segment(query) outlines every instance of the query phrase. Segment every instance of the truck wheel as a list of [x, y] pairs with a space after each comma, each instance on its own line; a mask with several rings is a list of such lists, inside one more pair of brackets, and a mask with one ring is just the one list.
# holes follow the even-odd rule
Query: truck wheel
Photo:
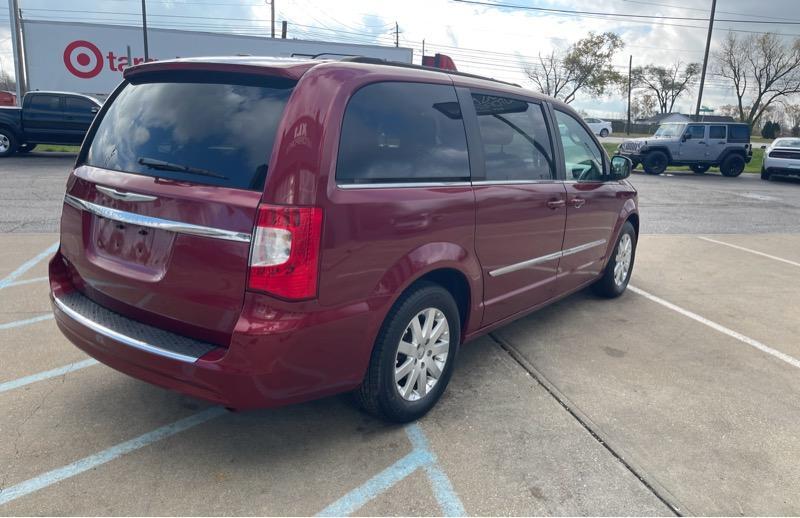
[[660, 151], [653, 151], [648, 153], [643, 162], [644, 170], [647, 174], [656, 175], [662, 174], [667, 168], [669, 161], [667, 155]]
[[6, 157], [14, 154], [17, 149], [17, 142], [15, 137], [13, 133], [5, 129], [0, 128], [0, 157]]
[[640, 164], [641, 163], [635, 160], [632, 160], [631, 170], [633, 170], [637, 168]]
[[397, 301], [388, 314], [376, 339], [367, 372], [361, 386], [354, 394], [357, 403], [366, 411], [381, 418], [395, 422], [409, 422], [420, 418], [434, 406], [443, 393], [451, 377], [460, 341], [460, 320], [458, 308], [451, 294], [441, 286], [433, 283], [423, 282], [412, 288]]
[[600, 131], [600, 136], [604, 138], [608, 136], [609, 134], [609, 133], [608, 129], [604, 128]]
[[745, 160], [740, 154], [729, 155], [722, 163], [720, 169], [723, 176], [730, 177], [737, 177], [742, 173], [745, 167]]
[[710, 169], [710, 165], [697, 164], [695, 164], [690, 166], [690, 168], [694, 173], [699, 175], [705, 173]]
[[27, 144], [27, 143], [19, 146], [17, 150], [18, 153], [28, 153], [34, 150], [37, 146], [37, 144]]
[[635, 256], [637, 238], [635, 230], [630, 221], [626, 221], [621, 230], [618, 240], [601, 278], [591, 286], [596, 295], [608, 298], [613, 298], [622, 294], [627, 286], [632, 272]]

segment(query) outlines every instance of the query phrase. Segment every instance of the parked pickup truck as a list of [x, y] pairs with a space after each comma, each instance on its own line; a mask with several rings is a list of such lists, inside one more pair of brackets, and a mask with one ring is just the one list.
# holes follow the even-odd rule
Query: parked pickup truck
[[95, 115], [101, 107], [100, 101], [88, 96], [72, 93], [35, 91], [27, 93], [23, 99], [22, 107], [0, 107], [0, 157], [6, 157], [18, 152], [29, 152], [39, 144], [80, 145]]

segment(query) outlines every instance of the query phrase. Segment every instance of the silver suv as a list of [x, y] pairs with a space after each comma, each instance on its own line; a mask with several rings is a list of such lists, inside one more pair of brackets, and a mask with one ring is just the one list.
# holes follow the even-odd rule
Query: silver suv
[[695, 174], [703, 174], [712, 167], [719, 167], [722, 174], [728, 177], [738, 177], [752, 158], [752, 147], [750, 143], [750, 129], [747, 124], [739, 123], [666, 123], [660, 125], [653, 136], [627, 140], [620, 145], [615, 154], [626, 156], [632, 160], [635, 167], [641, 163], [646, 173], [656, 175], [663, 173], [670, 166], [688, 166]]

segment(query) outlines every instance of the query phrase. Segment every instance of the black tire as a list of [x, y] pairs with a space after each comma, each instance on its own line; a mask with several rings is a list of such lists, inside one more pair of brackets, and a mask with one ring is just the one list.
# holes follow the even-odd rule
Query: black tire
[[690, 166], [690, 168], [694, 173], [699, 175], [705, 173], [710, 169], [710, 165], [698, 164], [694, 164]]
[[37, 144], [27, 144], [27, 143], [19, 146], [17, 150], [18, 153], [28, 153], [34, 150], [37, 146]]
[[652, 151], [645, 156], [643, 163], [645, 173], [653, 175], [658, 175], [663, 173], [666, 169], [669, 163], [668, 155], [661, 151]]
[[0, 157], [7, 157], [13, 155], [16, 151], [18, 146], [16, 137], [15, 137], [14, 133], [4, 128], [0, 128]]
[[[635, 230], [631, 223], [628, 220], [623, 226], [617, 241], [601, 278], [592, 285], [592, 289], [596, 295], [608, 298], [612, 298], [620, 296], [626, 289], [634, 267], [637, 238]], [[620, 250], [621, 243], [623, 242], [624, 236], [628, 236], [631, 245], [629, 265], [622, 282], [618, 283], [615, 278], [616, 267]]]
[[738, 154], [732, 154], [724, 159], [720, 166], [720, 171], [724, 177], [738, 177], [743, 171], [746, 164], [744, 158]]
[[609, 133], [608, 129], [605, 129], [605, 128], [600, 131], [600, 136], [604, 138], [608, 136], [609, 134]]
[[760, 176], [762, 180], [764, 180], [768, 181], [771, 179], [771, 175], [762, 165], [761, 172]]
[[[415, 285], [402, 295], [389, 312], [382, 326], [375, 343], [366, 375], [362, 384], [354, 393], [355, 398], [360, 407], [369, 413], [386, 420], [401, 423], [413, 421], [422, 417], [435, 405], [443, 393], [451, 377], [459, 346], [461, 325], [458, 307], [451, 294], [440, 285], [424, 281]], [[399, 355], [399, 345], [412, 321], [419, 313], [428, 308], [434, 308], [441, 312], [446, 320], [449, 328], [449, 350], [438, 380], [427, 394], [414, 401], [410, 401], [402, 396], [395, 380], [395, 372]], [[403, 360], [412, 359], [417, 366], [417, 360], [408, 355]], [[423, 353], [421, 360], [430, 358], [429, 354]], [[424, 362], [420, 360], [420, 365], [424, 367]], [[412, 388], [419, 385], [416, 381]]]
[[633, 160], [632, 161], [631, 170], [635, 170], [640, 164], [640, 162]]

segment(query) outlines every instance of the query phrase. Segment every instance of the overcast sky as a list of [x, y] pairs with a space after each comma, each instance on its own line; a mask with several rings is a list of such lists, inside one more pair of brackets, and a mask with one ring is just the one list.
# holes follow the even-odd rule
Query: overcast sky
[[[414, 62], [419, 63], [423, 39], [427, 55], [436, 52], [451, 55], [460, 70], [531, 85], [521, 70], [539, 54], [548, 54], [552, 48], [566, 47], [591, 32], [613, 31], [621, 36], [626, 45], [615, 59], [615, 65], [626, 73], [629, 55], [633, 55], [634, 66], [652, 64], [666, 65], [678, 60], [685, 62], [702, 62], [707, 22], [696, 20], [608, 18], [574, 13], [580, 11], [690, 18], [708, 18], [711, 0], [489, 0], [487, 2], [568, 10], [569, 14], [471, 5], [450, 0], [276, 0], [276, 21], [288, 20], [289, 37], [393, 45], [395, 21], [400, 25], [400, 45], [414, 49]], [[147, 0], [149, 26], [269, 35], [270, 9], [263, 0]], [[800, 34], [800, 0], [717, 0], [717, 19], [744, 19], [750, 23], [716, 22], [713, 41], [720, 41], [730, 28], [749, 31], [774, 31], [785, 35]], [[138, 24], [140, 0], [19, 0], [24, 16], [28, 18]], [[572, 105], [599, 116], [625, 110], [624, 102], [618, 94], [599, 100], [579, 98]], [[703, 104], [712, 107], [733, 102], [732, 90], [724, 79], [711, 75], [707, 81]], [[3, 7], [0, 17], [0, 61], [5, 71], [12, 68], [7, 0], [0, 0]], [[696, 98], [694, 91], [678, 102], [681, 111], [691, 110]], [[773, 25], [759, 22], [796, 21], [799, 25]]]

